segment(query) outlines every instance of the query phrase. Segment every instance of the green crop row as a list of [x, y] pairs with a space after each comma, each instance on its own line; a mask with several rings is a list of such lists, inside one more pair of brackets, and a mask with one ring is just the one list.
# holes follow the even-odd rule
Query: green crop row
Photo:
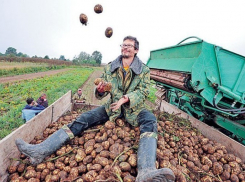
[[19, 82], [3, 84], [0, 84], [0, 93], [1, 97], [0, 104], [0, 139], [4, 138], [7, 135], [24, 123], [21, 117], [21, 112], [26, 104], [26, 100], [29, 96], [37, 100], [41, 93], [46, 93], [48, 99], [49, 105], [53, 103], [63, 95], [70, 90], [74, 93], [77, 89], [79, 87], [87, 80], [89, 76], [94, 70], [93, 68], [73, 68], [71, 70], [51, 76], [46, 76], [41, 78]]

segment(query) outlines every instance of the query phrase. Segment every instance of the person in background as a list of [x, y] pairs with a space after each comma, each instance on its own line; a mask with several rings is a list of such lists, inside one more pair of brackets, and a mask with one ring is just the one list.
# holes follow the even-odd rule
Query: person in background
[[46, 108], [48, 107], [47, 95], [44, 93], [37, 99], [39, 100], [35, 101], [40, 105], [41, 105]]
[[[32, 145], [25, 142], [21, 139], [16, 139], [16, 144], [20, 152], [30, 157], [31, 163], [36, 164], [41, 163], [46, 157], [54, 152], [68, 141], [81, 134], [81, 132], [96, 124], [102, 124], [109, 120], [114, 123], [117, 118], [123, 118], [134, 127], [139, 126], [140, 130], [140, 139], [137, 154], [137, 164], [138, 174], [135, 182], [175, 182], [175, 177], [173, 172], [171, 169], [167, 168], [156, 169], [155, 163], [156, 159], [157, 139], [158, 135], [157, 130], [157, 120], [153, 113], [152, 113], [145, 108], [145, 100], [149, 94], [150, 82], [150, 69], [138, 58], [137, 54], [139, 50], [139, 43], [136, 37], [128, 36], [123, 39], [123, 43], [121, 45], [121, 54], [113, 61], [106, 66], [101, 77], [103, 81], [98, 84], [95, 90], [95, 95], [99, 100], [110, 94], [110, 98], [106, 104], [92, 110], [82, 113], [76, 120], [69, 124], [64, 126], [54, 133], [41, 143], [36, 145]], [[106, 88], [110, 82], [112, 87], [108, 92]]]
[[86, 98], [82, 93], [82, 89], [79, 88], [75, 94], [74, 94], [72, 98], [74, 104], [75, 103], [85, 103], [86, 99]]
[[46, 108], [44, 107], [43, 106], [36, 103], [33, 98], [27, 98], [26, 103], [27, 101], [27, 105], [23, 108], [22, 113], [22, 117], [26, 123], [28, 121], [31, 119], [43, 110]]

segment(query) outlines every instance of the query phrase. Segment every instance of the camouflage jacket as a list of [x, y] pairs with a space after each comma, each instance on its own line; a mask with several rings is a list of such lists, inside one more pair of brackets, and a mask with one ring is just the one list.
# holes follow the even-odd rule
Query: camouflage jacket
[[73, 101], [77, 101], [75, 100], [81, 101], [85, 101], [86, 99], [86, 97], [82, 94], [83, 95], [78, 95], [78, 93], [75, 93], [72, 98]]
[[[115, 121], [119, 117], [122, 112], [127, 122], [134, 126], [138, 126], [137, 119], [138, 114], [145, 108], [145, 100], [149, 93], [150, 81], [150, 72], [148, 67], [141, 62], [137, 56], [134, 59], [124, 78], [121, 60], [122, 60], [120, 55], [118, 58], [106, 66], [103, 73], [101, 77], [106, 81], [112, 83], [112, 90], [110, 94], [110, 98], [105, 105], [106, 111], [111, 121]], [[113, 103], [118, 101], [123, 95], [127, 95], [129, 98], [129, 102], [123, 104], [121, 108], [114, 112], [110, 111], [110, 105]], [[106, 92], [102, 95], [99, 94], [95, 88], [95, 96], [99, 99], [103, 98], [110, 93]]]

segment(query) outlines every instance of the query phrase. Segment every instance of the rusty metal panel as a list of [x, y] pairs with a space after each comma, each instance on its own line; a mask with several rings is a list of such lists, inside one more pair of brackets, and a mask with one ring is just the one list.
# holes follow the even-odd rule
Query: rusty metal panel
[[184, 112], [180, 110], [176, 107], [170, 104], [165, 101], [162, 101], [161, 105], [160, 110], [163, 111], [167, 112], [171, 114], [179, 114], [179, 117], [185, 118], [190, 120], [189, 121], [193, 124], [191, 125], [196, 128], [206, 137], [210, 139], [220, 143], [226, 147], [228, 152], [229, 152], [233, 154], [242, 159], [243, 162], [245, 162], [245, 155], [244, 150], [245, 152], [245, 146], [239, 143], [225, 135], [216, 129], [212, 127], [211, 127], [204, 123], [191, 116]]

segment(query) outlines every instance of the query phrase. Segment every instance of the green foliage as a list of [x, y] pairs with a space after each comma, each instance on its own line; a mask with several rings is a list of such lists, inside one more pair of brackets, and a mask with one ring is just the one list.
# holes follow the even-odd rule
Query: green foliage
[[77, 56], [75, 56], [72, 61], [74, 63], [72, 64], [81, 65], [86, 65], [97, 66], [101, 64], [98, 62], [101, 62], [102, 57], [101, 53], [97, 52], [99, 51], [94, 51], [98, 53], [94, 53], [93, 52], [94, 56], [92, 54], [92, 56], [89, 54], [83, 51], [76, 57]]
[[92, 58], [96, 61], [96, 63], [100, 65], [101, 63], [102, 58], [102, 54], [98, 51], [94, 51], [92, 54]]
[[20, 52], [15, 56], [22, 57], [30, 57], [26, 54], [22, 54], [24, 53]]
[[40, 93], [46, 93], [50, 106], [54, 102], [64, 94], [71, 90], [76, 93], [77, 88], [81, 86], [88, 78], [91, 73], [93, 72], [93, 68], [76, 68], [63, 73], [51, 76], [44, 76], [46, 77], [31, 80], [13, 83], [4, 84], [0, 84], [0, 93], [1, 97], [0, 104], [0, 139], [4, 137], [18, 127], [24, 123], [21, 117], [21, 111], [26, 104], [26, 98], [32, 97], [36, 100], [40, 95]]
[[17, 50], [15, 48], [11, 47], [7, 48], [7, 49], [5, 53], [7, 55], [11, 55], [16, 56], [17, 54]]
[[66, 60], [64, 55], [61, 55], [59, 59], [60, 60], [66, 61], [64, 60]]
[[46, 59], [50, 59], [48, 55], [47, 55], [43, 58]]
[[151, 102], [154, 103], [155, 103], [156, 98], [155, 94], [157, 90], [155, 87], [155, 82], [153, 81], [151, 81], [150, 92], [147, 99]]
[[85, 60], [90, 60], [90, 56], [91, 57], [88, 53], [82, 51], [79, 55], [78, 58], [79, 62], [81, 62]]

